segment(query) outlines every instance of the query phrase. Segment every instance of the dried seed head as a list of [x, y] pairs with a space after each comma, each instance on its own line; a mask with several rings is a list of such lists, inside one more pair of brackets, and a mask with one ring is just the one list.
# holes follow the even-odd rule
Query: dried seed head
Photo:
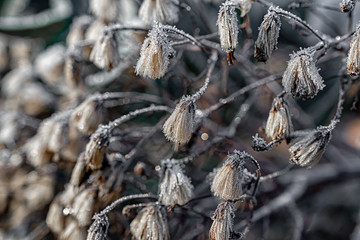
[[144, 41], [141, 48], [140, 55], [135, 70], [136, 74], [144, 77], [148, 77], [153, 79], [160, 78], [165, 75], [169, 64], [169, 58], [175, 53], [174, 49], [170, 46], [167, 35], [162, 28], [162, 25], [158, 23], [155, 23], [152, 28], [147, 37]]
[[100, 169], [105, 156], [106, 151], [109, 144], [110, 132], [110, 127], [109, 127], [105, 125], [99, 125], [98, 129], [95, 132], [90, 138], [89, 142], [86, 146], [84, 157], [85, 160], [91, 169], [94, 170]]
[[92, 189], [85, 189], [76, 196], [73, 205], [74, 216], [78, 221], [79, 226], [86, 226], [90, 224], [91, 223], [91, 219], [93, 215], [94, 210], [95, 198], [95, 191]]
[[154, 21], [156, 21], [162, 23], [170, 23], [170, 24], [178, 22], [179, 6], [178, 8], [179, 2], [178, 0], [144, 0], [139, 10], [139, 18], [148, 24], [150, 24]]
[[52, 132], [50, 136], [49, 135], [48, 146], [48, 151], [56, 153], [59, 153], [61, 150], [65, 145], [67, 141], [68, 127], [68, 123], [60, 122], [55, 122], [53, 126], [52, 127]]
[[66, 84], [70, 87], [74, 87], [75, 89], [83, 85], [81, 78], [81, 69], [83, 64], [82, 61], [79, 60], [77, 56], [70, 56], [72, 55], [68, 56], [67, 57], [65, 61], [64, 72], [65, 80]]
[[274, 49], [276, 49], [281, 25], [280, 17], [273, 11], [271, 11], [273, 7], [270, 7], [268, 13], [264, 17], [263, 21], [259, 28], [259, 32], [258, 37], [255, 43], [254, 57], [261, 62], [266, 62], [270, 57]]
[[244, 169], [245, 159], [251, 158], [251, 156], [245, 152], [242, 152], [235, 150], [233, 154], [229, 154], [224, 164], [217, 173], [214, 178], [211, 186], [211, 190], [215, 196], [219, 197], [225, 200], [232, 200], [239, 199], [243, 193], [242, 186], [244, 176], [243, 171]]
[[239, 16], [243, 17], [247, 14], [248, 14], [251, 9], [252, 4], [251, 0], [232, 0], [236, 5], [237, 3], [241, 11], [241, 15]]
[[353, 37], [351, 42], [347, 60], [347, 65], [348, 71], [350, 75], [359, 75], [360, 73], [360, 25], [358, 25], [355, 33]]
[[355, 5], [355, 0], [342, 0], [342, 2], [340, 4], [340, 8], [342, 12], [347, 13], [345, 12], [350, 12], [354, 9]]
[[212, 218], [213, 222], [210, 229], [210, 232], [209, 232], [211, 240], [225, 240], [230, 239], [233, 228], [234, 208], [232, 204], [228, 202], [223, 202], [218, 205], [218, 206]]
[[73, 220], [67, 225], [64, 231], [60, 234], [59, 239], [62, 240], [73, 240], [86, 239], [86, 231], [85, 229], [78, 226], [77, 222]]
[[335, 124], [331, 124], [328, 126], [321, 126], [316, 129], [307, 132], [303, 132], [300, 136], [294, 139], [292, 145], [289, 149], [290, 155], [290, 162], [299, 165], [303, 167], [311, 167], [315, 165], [319, 161], [323, 154], [327, 145], [331, 138], [331, 132], [333, 129]]
[[238, 27], [237, 16], [235, 10], [235, 4], [231, 1], [227, 1], [221, 5], [218, 15], [217, 23], [219, 36], [220, 36], [220, 40], [221, 48], [228, 53], [233, 52], [235, 49], [237, 45], [238, 39]]
[[67, 36], [66, 41], [67, 46], [72, 46], [76, 44], [78, 42], [85, 39], [85, 35], [86, 31], [89, 27], [93, 20], [92, 17], [91, 17], [87, 15], [83, 15], [76, 18], [75, 18], [70, 27], [70, 30]]
[[165, 240], [169, 239], [169, 232], [166, 218], [158, 205], [149, 205], [141, 210], [135, 218], [130, 225], [130, 230], [134, 238], [138, 240], [150, 240], [154, 239], [161, 240]]
[[179, 164], [176, 160], [166, 160], [162, 162], [163, 174], [161, 181], [159, 185], [159, 201], [166, 206], [169, 206], [177, 204], [182, 205], [189, 201], [192, 195], [192, 191], [193, 187], [189, 178], [185, 176]]
[[103, 121], [105, 112], [100, 95], [98, 94], [94, 94], [81, 103], [74, 111], [71, 116], [70, 120], [73, 125], [81, 132], [86, 135], [90, 135], [95, 132], [101, 122]]
[[95, 220], [94, 221], [88, 230], [88, 234], [86, 240], [103, 240], [107, 239], [107, 234], [109, 226], [109, 221], [107, 216], [106, 215], [100, 216], [102, 217], [95, 216]]
[[85, 174], [86, 170], [86, 162], [84, 158], [84, 155], [80, 155], [73, 169], [71, 176], [70, 183], [74, 186], [76, 187], [79, 186]]
[[295, 97], [301, 97], [304, 99], [308, 98], [312, 98], [321, 90], [325, 87], [322, 77], [320, 75], [313, 59], [314, 51], [312, 48], [307, 48], [290, 55], [291, 57], [286, 70], [283, 75], [282, 83], [286, 92], [291, 93]]
[[276, 97], [273, 102], [267, 121], [265, 131], [266, 131], [266, 135], [273, 140], [278, 140], [285, 137], [289, 135], [292, 130], [292, 124], [290, 114], [287, 103], [285, 101], [282, 97]]
[[165, 136], [168, 140], [178, 144], [184, 144], [188, 143], [191, 138], [195, 122], [195, 115], [196, 107], [195, 103], [189, 95], [188, 97], [183, 97], [177, 105], [175, 109], [163, 126], [163, 132]]
[[85, 39], [89, 41], [97, 41], [99, 36], [101, 35], [105, 26], [106, 25], [104, 21], [100, 19], [96, 19], [89, 27], [86, 32], [85, 35]]
[[90, 60], [98, 67], [102, 69], [107, 69], [107, 71], [109, 71], [114, 67], [115, 67], [119, 64], [120, 60], [119, 52], [118, 47], [118, 43], [115, 34], [111, 31], [105, 31], [97, 40], [91, 52], [90, 56]]
[[118, 17], [119, 13], [119, 9], [118, 2], [117, 0], [90, 0], [90, 11], [95, 14], [94, 15], [103, 20], [109, 22], [116, 21]]
[[47, 214], [46, 221], [47, 226], [51, 229], [51, 231], [57, 234], [59, 234], [64, 230], [64, 226], [65, 220], [63, 213], [63, 207], [58, 198], [55, 198], [55, 199], [51, 204], [49, 208], [49, 210]]

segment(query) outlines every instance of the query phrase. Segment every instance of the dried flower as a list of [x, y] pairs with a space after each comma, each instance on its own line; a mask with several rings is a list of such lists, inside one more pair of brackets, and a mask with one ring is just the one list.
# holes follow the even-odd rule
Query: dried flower
[[314, 50], [311, 48], [307, 48], [290, 55], [291, 57], [286, 70], [283, 75], [282, 83], [286, 92], [291, 93], [295, 97], [301, 97], [304, 99], [309, 98], [313, 98], [318, 92], [324, 88], [323, 80], [318, 71], [319, 71], [316, 67], [313, 58]]
[[73, 220], [67, 225], [65, 229], [61, 234], [59, 238], [61, 240], [73, 240], [86, 239], [86, 232], [84, 228], [80, 228], [77, 223], [77, 222]]
[[252, 5], [252, 4], [251, 0], [232, 0], [236, 5], [237, 3], [241, 11], [241, 15], [239, 16], [243, 17], [247, 14], [248, 14], [251, 9]]
[[139, 11], [139, 18], [148, 24], [150, 24], [154, 21], [156, 21], [162, 23], [176, 23], [178, 20], [179, 6], [178, 8], [179, 2], [178, 0], [144, 0], [141, 5]]
[[278, 140], [289, 135], [292, 130], [292, 124], [290, 114], [287, 103], [285, 101], [282, 97], [276, 97], [273, 102], [267, 121], [265, 131], [266, 131], [266, 135], [272, 139], [273, 140]]
[[163, 175], [161, 181], [159, 185], [159, 201], [166, 206], [174, 205], [177, 204], [182, 205], [189, 201], [192, 195], [192, 191], [193, 187], [191, 184], [191, 180], [186, 176], [184, 174], [179, 164], [174, 160], [166, 160], [162, 162], [163, 171]]
[[212, 218], [213, 222], [210, 229], [210, 232], [209, 232], [211, 240], [227, 240], [231, 238], [231, 234], [233, 230], [234, 206], [231, 203], [227, 202], [223, 202], [218, 205], [218, 206]]
[[217, 23], [219, 36], [220, 36], [220, 40], [221, 48], [228, 53], [228, 61], [231, 65], [234, 59], [233, 52], [237, 46], [238, 38], [238, 27], [237, 16], [235, 11], [235, 7], [234, 3], [230, 1], [225, 1], [220, 8], [218, 15]]
[[49, 208], [49, 210], [47, 214], [46, 221], [47, 226], [51, 229], [54, 233], [59, 234], [64, 230], [65, 219], [64, 218], [63, 211], [63, 207], [58, 198], [56, 198], [51, 204]]
[[354, 9], [355, 5], [355, 0], [342, 0], [342, 2], [340, 4], [340, 8], [342, 12], [347, 13], [345, 12], [350, 12]]
[[99, 18], [105, 21], [109, 22], [116, 21], [118, 17], [119, 13], [119, 9], [118, 2], [117, 0], [90, 0], [90, 11]]
[[268, 13], [264, 17], [263, 21], [259, 28], [259, 32], [258, 37], [255, 43], [255, 47], [254, 56], [258, 61], [262, 62], [266, 62], [270, 57], [272, 53], [276, 48], [279, 35], [280, 27], [281, 29], [281, 24], [280, 17], [271, 9], [274, 7], [270, 7]]
[[94, 221], [88, 230], [88, 234], [86, 240], [104, 240], [106, 239], [109, 226], [109, 221], [107, 216], [105, 215], [104, 215], [100, 217], [95, 215], [95, 219]]
[[170, 141], [174, 142], [178, 144], [186, 144], [191, 138], [195, 122], [195, 116], [196, 106], [194, 100], [190, 96], [186, 97], [184, 96], [177, 105], [175, 109], [163, 126], [163, 131], [166, 138]]
[[166, 218], [161, 211], [160, 206], [156, 205], [149, 205], [141, 210], [135, 218], [130, 225], [130, 230], [134, 238], [138, 240], [150, 240], [154, 239], [161, 240], [165, 240], [169, 239], [169, 232]]
[[95, 198], [95, 191], [92, 189], [85, 189], [76, 196], [74, 201], [73, 206], [74, 215], [78, 221], [79, 226], [86, 226], [90, 224], [91, 223], [91, 219], [93, 215], [94, 210]]
[[353, 37], [351, 42], [349, 51], [348, 55], [347, 64], [348, 71], [350, 75], [359, 75], [360, 73], [360, 25], [358, 25], [355, 33]]
[[82, 63], [77, 56], [73, 55], [68, 55], [65, 61], [64, 70], [65, 81], [68, 86], [71, 87], [77, 88], [83, 84], [81, 80], [81, 71]]
[[52, 127], [52, 132], [48, 140], [48, 151], [56, 153], [59, 153], [61, 149], [66, 143], [67, 139], [68, 127], [68, 123], [64, 122], [55, 122], [53, 126]]
[[243, 171], [244, 169], [245, 159], [250, 158], [250, 155], [245, 152], [242, 152], [235, 150], [233, 154], [229, 154], [224, 164], [217, 173], [214, 178], [211, 186], [211, 190], [215, 196], [219, 197], [225, 200], [232, 200], [239, 199], [243, 193], [242, 186], [244, 176]]
[[70, 183], [74, 186], [79, 186], [81, 182], [83, 177], [84, 177], [86, 169], [86, 162], [84, 158], [84, 154], [80, 155], [73, 169], [71, 176]]
[[67, 36], [66, 41], [67, 46], [71, 46], [76, 44], [78, 42], [85, 39], [85, 35], [86, 31], [89, 27], [93, 20], [90, 16], [86, 15], [84, 15], [76, 18], [75, 18], [70, 27], [70, 30]]
[[169, 63], [169, 58], [175, 53], [174, 49], [170, 45], [167, 36], [163, 29], [161, 24], [155, 23], [152, 29], [149, 33], [147, 38], [144, 41], [140, 53], [140, 57], [138, 60], [135, 71], [137, 75], [140, 75], [144, 77], [148, 77], [153, 79], [160, 78], [166, 73]]
[[289, 149], [290, 155], [290, 161], [295, 164], [299, 165], [303, 167], [311, 167], [315, 165], [319, 161], [323, 154], [327, 145], [331, 138], [331, 132], [335, 126], [334, 122], [328, 126], [321, 126], [316, 129], [310, 131], [304, 132], [300, 132], [300, 136], [294, 139], [292, 145]]

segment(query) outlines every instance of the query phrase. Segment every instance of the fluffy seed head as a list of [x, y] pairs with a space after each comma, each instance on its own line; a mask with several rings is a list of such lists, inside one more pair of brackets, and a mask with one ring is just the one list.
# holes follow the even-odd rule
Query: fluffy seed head
[[228, 53], [233, 52], [237, 45], [238, 39], [238, 27], [237, 16], [235, 11], [235, 7], [234, 3], [230, 1], [225, 1], [220, 8], [218, 15], [217, 23], [219, 36], [220, 36], [220, 40], [221, 48]]
[[156, 21], [162, 23], [170, 23], [170, 24], [178, 22], [179, 7], [178, 9], [179, 1], [177, 0], [144, 0], [139, 10], [139, 18], [148, 24], [150, 24], [154, 21]]
[[183, 97], [177, 105], [175, 109], [163, 126], [163, 131], [165, 136], [168, 140], [178, 144], [184, 144], [188, 143], [191, 138], [195, 122], [195, 116], [196, 106], [194, 102], [189, 95], [188, 97]]
[[286, 92], [291, 93], [295, 97], [301, 97], [304, 99], [309, 98], [313, 98], [318, 92], [324, 88], [323, 80], [318, 71], [315, 65], [313, 58], [314, 51], [310, 48], [307, 48], [290, 55], [291, 57], [286, 70], [283, 75], [282, 83], [284, 88]]
[[359, 75], [360, 73], [360, 25], [358, 25], [355, 33], [353, 37], [351, 42], [347, 60], [347, 65], [348, 71], [350, 75]]
[[210, 232], [209, 232], [211, 240], [225, 240], [230, 239], [233, 228], [234, 208], [232, 204], [228, 202], [223, 202], [218, 205], [218, 206], [212, 218], [213, 222], [210, 229]]
[[160, 78], [165, 75], [169, 64], [169, 58], [175, 53], [174, 49], [170, 46], [167, 35], [162, 28], [162, 25], [158, 23], [155, 23], [152, 29], [149, 33], [147, 37], [144, 41], [141, 48], [140, 55], [135, 70], [136, 74], [144, 77], [148, 77], [154, 79]]
[[109, 226], [109, 221], [107, 216], [105, 215], [100, 217], [96, 216], [94, 221], [88, 230], [88, 234], [86, 240], [104, 240], [106, 239]]
[[169, 240], [169, 232], [166, 218], [158, 205], [149, 205], [141, 210], [137, 215], [130, 225], [130, 230], [134, 238], [138, 240], [150, 240], [154, 239], [161, 240]]
[[259, 32], [258, 37], [255, 43], [254, 57], [261, 62], [266, 62], [270, 57], [272, 53], [276, 48], [279, 35], [280, 27], [281, 29], [281, 24], [280, 17], [273, 11], [270, 10], [274, 7], [270, 7], [268, 13], [264, 17], [263, 21], [259, 28]]
[[177, 204], [182, 205], [189, 201], [192, 195], [192, 191], [193, 187], [189, 178], [185, 176], [179, 164], [174, 160], [166, 160], [162, 162], [163, 174], [161, 181], [159, 185], [159, 201], [166, 206], [169, 206]]
[[341, 11], [345, 13], [348, 12], [352, 11], [354, 9], [355, 5], [355, 0], [342, 0], [341, 4], [340, 2], [340, 7]]
[[242, 152], [235, 150], [234, 153], [228, 155], [226, 161], [217, 173], [214, 178], [211, 186], [211, 190], [215, 196], [219, 197], [225, 200], [232, 200], [239, 199], [243, 193], [242, 186], [244, 175], [243, 173], [245, 160], [252, 157], [245, 152]]
[[290, 114], [287, 103], [285, 101], [282, 97], [276, 97], [273, 102], [272, 106], [270, 110], [266, 125], [265, 132], [266, 130], [266, 135], [272, 139], [273, 140], [278, 140], [289, 135], [292, 130], [292, 124]]

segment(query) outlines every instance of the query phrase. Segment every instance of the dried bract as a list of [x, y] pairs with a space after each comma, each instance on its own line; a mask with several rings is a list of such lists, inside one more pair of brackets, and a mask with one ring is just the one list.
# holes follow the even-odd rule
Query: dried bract
[[264, 17], [263, 21], [259, 28], [259, 32], [258, 37], [255, 43], [254, 57], [261, 62], [266, 62], [270, 57], [274, 49], [276, 49], [281, 25], [280, 17], [271, 9], [274, 7], [270, 7], [268, 13]]
[[134, 238], [138, 240], [154, 240], [152, 239], [161, 240], [165, 240], [169, 239], [169, 231], [166, 218], [158, 205], [149, 205], [141, 210], [137, 215], [130, 225], [130, 230]]
[[243, 171], [244, 169], [245, 159], [251, 158], [251, 156], [245, 152], [242, 152], [235, 150], [233, 154], [229, 154], [224, 164], [217, 173], [214, 178], [211, 186], [211, 190], [215, 196], [219, 197], [225, 200], [235, 200], [240, 198], [243, 193], [242, 185], [244, 176]]
[[173, 48], [171, 47], [166, 34], [162, 28], [162, 24], [155, 23], [152, 29], [149, 33], [147, 37], [144, 41], [141, 48], [140, 55], [135, 70], [136, 74], [144, 77], [148, 77], [154, 79], [160, 78], [165, 75], [169, 64], [169, 59], [175, 52]]
[[342, 12], [347, 13], [345, 12], [350, 12], [354, 9], [355, 5], [355, 0], [342, 0], [342, 2], [340, 4], [340, 8]]
[[189, 97], [183, 97], [177, 105], [175, 109], [163, 126], [163, 132], [165, 136], [168, 140], [178, 144], [184, 144], [188, 143], [191, 137], [195, 123], [195, 115], [196, 107], [195, 103], [192, 98], [188, 96]]
[[108, 22], [116, 21], [118, 17], [119, 11], [118, 1], [116, 0], [90, 0], [90, 8], [91, 12], [99, 18]]
[[285, 101], [282, 97], [276, 97], [273, 102], [267, 121], [265, 131], [267, 136], [271, 138], [273, 140], [278, 140], [285, 137], [289, 135], [292, 130], [292, 125], [291, 118], [287, 103]]
[[213, 222], [211, 226], [209, 234], [211, 240], [226, 240], [230, 239], [233, 228], [234, 208], [232, 204], [228, 202], [223, 202], [218, 205], [218, 206], [212, 218]]
[[174, 205], [177, 204], [182, 205], [189, 201], [192, 195], [192, 191], [193, 187], [189, 178], [185, 176], [179, 164], [174, 160], [165, 160], [162, 164], [163, 171], [163, 175], [161, 181], [159, 185], [159, 201], [166, 206]]
[[174, 23], [178, 22], [179, 6], [178, 8], [179, 2], [178, 0], [144, 0], [141, 5], [139, 11], [139, 18], [148, 24], [150, 24], [154, 21], [156, 21], [162, 23]]
[[304, 99], [309, 98], [313, 98], [321, 90], [325, 87], [323, 80], [318, 71], [319, 71], [316, 67], [313, 58], [314, 50], [311, 48], [307, 48], [290, 55], [291, 57], [286, 70], [283, 75], [282, 83], [285, 91], [292, 94], [295, 97], [301, 97]]
[[359, 75], [360, 73], [360, 25], [358, 25], [356, 31], [351, 42], [347, 60], [347, 68], [350, 75]]
[[88, 234], [86, 240], [104, 240], [106, 239], [109, 226], [109, 221], [107, 216], [105, 215], [100, 217], [96, 216], [94, 221], [88, 230]]

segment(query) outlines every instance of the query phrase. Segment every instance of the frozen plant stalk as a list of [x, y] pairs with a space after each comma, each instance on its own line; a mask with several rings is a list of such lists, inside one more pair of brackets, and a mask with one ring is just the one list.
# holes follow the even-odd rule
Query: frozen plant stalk
[[218, 31], [220, 38], [220, 43], [223, 50], [227, 52], [229, 65], [235, 60], [233, 55], [233, 51], [234, 51], [237, 45], [238, 39], [238, 27], [237, 16], [235, 10], [235, 4], [231, 1], [225, 1], [220, 8], [217, 21]]
[[348, 71], [350, 75], [359, 75], [360, 71], [360, 25], [358, 25], [355, 33], [353, 37], [351, 42], [349, 51], [348, 55], [347, 64]]
[[228, 202], [223, 202], [218, 205], [218, 206], [212, 218], [213, 222], [210, 229], [210, 232], [209, 232], [211, 240], [226, 240], [230, 239], [233, 228], [234, 208], [232, 204]]
[[321, 90], [325, 87], [322, 77], [320, 75], [313, 59], [314, 49], [310, 48], [307, 48], [290, 55], [291, 58], [285, 71], [283, 75], [282, 82], [284, 88], [287, 93], [291, 93], [295, 97], [301, 97], [304, 99], [309, 98], [313, 98]]
[[270, 57], [272, 53], [276, 48], [280, 30], [281, 24], [280, 17], [273, 11], [271, 11], [273, 7], [270, 7], [268, 13], [264, 17], [263, 21], [259, 28], [259, 32], [258, 37], [255, 43], [254, 57], [261, 62], [266, 62]]
[[179, 5], [179, 1], [177, 0], [144, 0], [141, 5], [139, 11], [139, 18], [148, 24], [150, 24], [154, 21], [156, 21], [162, 23], [174, 23], [178, 22]]
[[147, 37], [143, 42], [140, 54], [135, 70], [136, 74], [144, 77], [148, 77], [154, 79], [160, 78], [165, 75], [169, 64], [169, 58], [175, 53], [174, 49], [170, 45], [167, 36], [162, 27], [161, 23], [155, 23], [152, 28]]
[[192, 195], [192, 191], [193, 187], [189, 178], [185, 176], [179, 164], [174, 160], [168, 160], [163, 161], [162, 165], [163, 171], [163, 175], [161, 181], [159, 185], [159, 201], [166, 206], [176, 205], [174, 204], [182, 205], [189, 201]]
[[188, 143], [191, 138], [195, 122], [195, 113], [196, 107], [195, 103], [191, 97], [187, 95], [187, 97], [183, 96], [179, 103], [177, 105], [175, 109], [167, 120], [163, 126], [163, 132], [165, 136], [168, 140], [173, 142], [177, 144], [184, 144]]

